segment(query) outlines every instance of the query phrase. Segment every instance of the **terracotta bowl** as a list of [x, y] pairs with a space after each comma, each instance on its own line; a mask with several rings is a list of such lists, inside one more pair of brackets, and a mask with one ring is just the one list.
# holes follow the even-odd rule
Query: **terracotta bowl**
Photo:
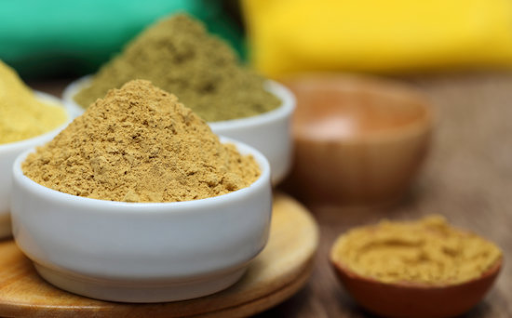
[[336, 74], [312, 74], [280, 80], [296, 94], [297, 106], [292, 125], [295, 150], [294, 165], [288, 184], [303, 198], [308, 201], [333, 202], [351, 206], [372, 206], [394, 201], [402, 195], [413, 179], [425, 158], [429, 146], [432, 127], [432, 112], [425, 97], [415, 90], [402, 84], [379, 79]]
[[339, 279], [351, 296], [364, 308], [369, 311], [384, 317], [401, 318], [445, 318], [458, 316], [468, 311], [479, 303], [493, 284], [502, 266], [502, 260], [499, 261], [479, 278], [463, 283], [455, 285], [435, 286], [404, 284], [394, 284], [384, 283], [355, 274], [331, 257], [331, 262]]

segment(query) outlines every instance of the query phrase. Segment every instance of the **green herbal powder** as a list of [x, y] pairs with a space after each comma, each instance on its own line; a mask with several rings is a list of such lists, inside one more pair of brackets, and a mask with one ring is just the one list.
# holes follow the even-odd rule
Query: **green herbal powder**
[[280, 105], [280, 100], [263, 88], [264, 79], [254, 72], [241, 66], [234, 51], [223, 41], [209, 34], [201, 23], [185, 15], [177, 15], [160, 21], [146, 30], [126, 46], [123, 52], [101, 68], [94, 77], [91, 86], [85, 88], [75, 96], [75, 101], [85, 109], [99, 98], [103, 98], [110, 88], [119, 88], [128, 81], [135, 79], [149, 80], [157, 87], [180, 96], [180, 100], [206, 121], [213, 122], [253, 116], [273, 110]]

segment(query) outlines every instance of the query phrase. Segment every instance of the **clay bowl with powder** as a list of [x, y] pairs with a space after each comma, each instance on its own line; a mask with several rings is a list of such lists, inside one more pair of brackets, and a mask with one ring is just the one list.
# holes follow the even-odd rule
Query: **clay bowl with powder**
[[[268, 112], [258, 115], [250, 117], [209, 123], [213, 132], [219, 135], [238, 140], [256, 148], [263, 153], [270, 163], [271, 169], [271, 178], [274, 185], [283, 180], [291, 168], [292, 158], [291, 120], [295, 107], [295, 99], [293, 94], [284, 86], [274, 81], [268, 80], [264, 83], [264, 89], [278, 97], [281, 101], [281, 105], [277, 108]], [[64, 91], [62, 97], [64, 103], [74, 117], [81, 115], [85, 109], [74, 101], [74, 96], [81, 90], [90, 85], [92, 76], [89, 75], [81, 78], [68, 85]]]
[[367, 310], [383, 317], [396, 318], [443, 318], [456, 317], [469, 311], [481, 301], [492, 286], [502, 267], [502, 260], [498, 261], [494, 266], [477, 278], [461, 284], [440, 286], [433, 286], [417, 284], [395, 283], [385, 283], [366, 277], [361, 276], [351, 271], [339, 261], [330, 260], [339, 280], [354, 300]]
[[292, 131], [295, 149], [294, 162], [289, 183], [295, 192], [307, 201], [338, 204], [342, 206], [361, 208], [384, 205], [397, 200], [408, 187], [425, 159], [429, 147], [432, 128], [432, 113], [429, 103], [422, 94], [406, 85], [376, 78], [336, 74], [306, 74], [281, 80], [296, 95], [297, 107], [293, 118]]
[[242, 155], [252, 155], [260, 169], [261, 173], [257, 180], [245, 188], [215, 197], [191, 201], [160, 203], [133, 203], [99, 200], [72, 195], [47, 188], [24, 175], [21, 165], [32, 149], [19, 156], [14, 164], [12, 208], [13, 233], [18, 246], [33, 262], [38, 273], [49, 282], [67, 291], [97, 299], [126, 302], [153, 302], [174, 301], [200, 297], [222, 290], [235, 283], [244, 273], [249, 263], [263, 248], [267, 242], [271, 212], [271, 199], [270, 168], [268, 162], [260, 152], [249, 146], [229, 139], [221, 139], [222, 143], [233, 143]]
[[[495, 281], [502, 267], [503, 257], [499, 249], [493, 251], [480, 249], [477, 253], [475, 249], [478, 244], [473, 240], [467, 243], [466, 249], [461, 254], [464, 259], [459, 261], [458, 266], [464, 266], [480, 257], [480, 263], [472, 267], [450, 270], [446, 267], [442, 267], [444, 271], [451, 271], [450, 279], [445, 281], [429, 281], [398, 279], [396, 275], [404, 275], [402, 267], [403, 263], [396, 259], [397, 255], [405, 258], [407, 254], [406, 266], [410, 268], [420, 264], [425, 271], [428, 267], [427, 260], [442, 258], [443, 253], [448, 253], [445, 248], [462, 245], [453, 245], [453, 237], [443, 239], [445, 245], [442, 249], [430, 242], [429, 249], [422, 250], [423, 264], [420, 256], [416, 257], [413, 252], [414, 242], [422, 230], [413, 230], [404, 237], [404, 241], [399, 241], [397, 237], [390, 236], [389, 232], [385, 235], [377, 235], [379, 227], [369, 227], [359, 233], [365, 235], [367, 241], [361, 243], [361, 235], [358, 240], [349, 233], [340, 236], [333, 245], [330, 255], [330, 262], [339, 280], [346, 290], [359, 305], [373, 313], [383, 317], [396, 318], [446, 318], [458, 316], [467, 312], [477, 305], [484, 297]], [[377, 257], [375, 252], [366, 258], [362, 255], [355, 253], [357, 248], [366, 253], [372, 253], [370, 248], [384, 250], [385, 241], [389, 242], [387, 257], [383, 256], [388, 263], [385, 268], [392, 269], [393, 280], [380, 280], [366, 272], [354, 270], [354, 260], [361, 266], [373, 266], [385, 260]], [[429, 234], [436, 235], [436, 229], [427, 229]], [[465, 272], [465, 280], [455, 278]], [[426, 274], [422, 278], [433, 279], [435, 273], [430, 276]], [[427, 245], [428, 238], [423, 237], [420, 241]], [[472, 233], [461, 231], [466, 235], [476, 237]], [[380, 241], [372, 241], [374, 237], [380, 237]], [[473, 272], [468, 276], [468, 268], [472, 268]], [[384, 273], [385, 269], [381, 268], [377, 272]], [[347, 244], [351, 244], [352, 248], [348, 251]], [[418, 274], [411, 270], [408, 275]], [[389, 248], [394, 248], [396, 252], [392, 253]], [[418, 258], [421, 263], [414, 263]], [[480, 268], [486, 269], [481, 272]], [[464, 236], [460, 238], [465, 241]]]
[[[11, 236], [10, 204], [11, 200], [12, 180], [12, 166], [17, 156], [23, 152], [36, 146], [41, 145], [53, 139], [69, 122], [71, 117], [68, 113], [68, 120], [57, 128], [38, 136], [31, 138], [5, 144], [0, 144], [0, 239]], [[38, 99], [44, 102], [54, 105], [62, 105], [59, 99], [47, 94], [39, 92], [36, 92]]]

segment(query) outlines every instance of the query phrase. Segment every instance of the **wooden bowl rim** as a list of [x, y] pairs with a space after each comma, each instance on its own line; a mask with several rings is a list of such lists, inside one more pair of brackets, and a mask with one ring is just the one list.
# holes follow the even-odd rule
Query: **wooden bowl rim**
[[479, 276], [467, 281], [453, 284], [447, 284], [447, 283], [436, 285], [438, 284], [413, 283], [399, 282], [401, 283], [392, 282], [394, 283], [383, 282], [373, 278], [360, 275], [352, 271], [342, 263], [333, 259], [333, 252], [329, 258], [329, 259], [334, 268], [342, 274], [352, 279], [361, 281], [372, 284], [385, 286], [387, 288], [396, 288], [414, 290], [438, 290], [438, 291], [462, 287], [473, 284], [482, 280], [487, 279], [497, 274], [501, 271], [504, 260], [503, 255], [491, 266]]
[[[302, 74], [295, 77], [286, 77], [281, 80], [285, 86], [289, 83], [296, 81], [300, 82], [303, 77], [313, 81], [318, 79], [322, 80], [331, 79], [345, 83], [350, 83], [350, 85], [339, 85], [342, 90], [354, 92], [358, 91], [355, 87], [364, 87], [364, 84], [368, 84], [375, 90], [371, 89], [358, 90], [362, 92], [369, 91], [379, 95], [399, 96], [416, 101], [417, 105], [423, 110], [424, 116], [409, 123], [400, 126], [378, 131], [369, 132], [362, 135], [351, 136], [348, 138], [312, 138], [306, 134], [302, 133], [294, 133], [296, 138], [301, 140], [330, 143], [350, 144], [363, 143], [374, 143], [391, 142], [395, 140], [428, 133], [433, 129], [435, 118], [436, 117], [429, 98], [423, 93], [409, 84], [389, 79], [366, 75], [352, 74], [346, 73], [319, 72], [315, 73]], [[346, 89], [350, 86], [350, 90]], [[297, 104], [297, 108], [301, 107]]]

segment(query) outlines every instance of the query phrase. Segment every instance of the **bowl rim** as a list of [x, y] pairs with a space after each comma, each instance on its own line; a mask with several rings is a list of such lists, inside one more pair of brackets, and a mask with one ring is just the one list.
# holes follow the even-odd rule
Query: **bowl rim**
[[281, 105], [270, 111], [253, 116], [222, 121], [208, 122], [211, 128], [217, 131], [236, 129], [258, 126], [266, 123], [270, 121], [279, 120], [285, 118], [293, 113], [296, 107], [296, 100], [294, 95], [287, 87], [280, 83], [269, 79], [264, 82], [264, 89], [268, 92], [274, 95], [281, 100]]
[[0, 155], [5, 152], [15, 151], [31, 146], [36, 145], [45, 140], [50, 136], [63, 129], [70, 123], [72, 119], [69, 111], [61, 100], [54, 96], [53, 95], [38, 91], [34, 91], [37, 98], [46, 104], [54, 105], [63, 108], [67, 117], [64, 123], [53, 129], [42, 134], [29, 138], [2, 144], [0, 144]]
[[493, 276], [499, 274], [503, 266], [504, 258], [502, 255], [497, 261], [479, 276], [466, 281], [453, 284], [434, 284], [408, 283], [404, 282], [398, 283], [390, 283], [384, 282], [368, 277], [357, 274], [349, 269], [341, 263], [330, 258], [330, 262], [335, 268], [337, 270], [351, 279], [362, 281], [372, 284], [381, 285], [391, 288], [397, 288], [415, 290], [442, 290], [469, 285], [482, 280]]
[[[286, 87], [282, 84], [273, 80], [267, 79], [264, 82], [264, 89], [278, 98], [282, 103], [276, 108], [267, 112], [253, 116], [228, 120], [211, 122], [207, 122], [213, 130], [227, 130], [258, 126], [266, 123], [270, 121], [279, 120], [292, 114], [296, 106], [296, 100], [294, 94]], [[73, 109], [79, 109], [82, 113], [84, 110], [74, 99], [75, 95], [84, 88], [89, 85], [94, 75], [90, 74], [77, 79], [69, 84], [64, 90], [62, 96], [64, 104]]]
[[[74, 205], [87, 206], [93, 211], [96, 209], [103, 209], [100, 213], [108, 213], [125, 215], [129, 213], [134, 214], [152, 214], [159, 213], [164, 214], [171, 213], [175, 214], [186, 213], [193, 213], [195, 208], [199, 214], [199, 211], [209, 207], [213, 204], [217, 205], [224, 204], [242, 199], [253, 192], [266, 187], [271, 188], [270, 181], [270, 166], [266, 158], [256, 149], [248, 145], [230, 138], [222, 137], [221, 135], [220, 139], [223, 144], [227, 143], [234, 144], [239, 152], [244, 155], [252, 155], [259, 167], [261, 174], [253, 183], [246, 187], [226, 194], [202, 199], [177, 202], [131, 202], [111, 201], [77, 196], [51, 189], [38, 183], [23, 174], [21, 167], [22, 163], [30, 153], [34, 152], [35, 148], [28, 149], [19, 155], [15, 161], [12, 170], [13, 179], [28, 191], [43, 196], [46, 200], [66, 202], [69, 205]], [[69, 213], [73, 213], [72, 209]]]
[[[420, 118], [403, 125], [370, 132], [360, 135], [352, 135], [348, 137], [322, 138], [310, 137], [305, 133], [297, 132], [297, 129], [293, 129], [297, 139], [306, 141], [335, 143], [342, 144], [373, 143], [390, 142], [407, 137], [431, 132], [435, 124], [436, 113], [432, 106], [431, 100], [422, 92], [410, 84], [386, 78], [381, 78], [376, 76], [348, 73], [320, 72], [298, 74], [296, 77], [289, 76], [282, 78], [284, 82], [300, 81], [304, 78], [311, 80], [329, 80], [334, 79], [345, 84], [350, 82], [350, 86], [342, 86], [342, 92], [351, 94], [355, 92], [371, 92], [377, 95], [384, 96], [397, 96], [401, 99], [414, 100], [417, 105], [422, 108], [423, 114]], [[368, 84], [373, 88], [377, 88], [370, 90], [361, 90], [362, 84]]]
[[487, 269], [478, 276], [466, 281], [455, 283], [445, 283], [433, 284], [410, 282], [383, 282], [371, 277], [364, 276], [353, 271], [340, 260], [336, 258], [336, 248], [340, 238], [342, 237], [339, 237], [332, 246], [331, 250], [328, 256], [328, 260], [335, 269], [335, 270], [351, 279], [356, 280], [363, 281], [370, 284], [381, 285], [391, 288], [398, 288], [416, 290], [441, 290], [473, 284], [474, 283], [498, 274], [503, 266], [504, 260], [503, 254]]

